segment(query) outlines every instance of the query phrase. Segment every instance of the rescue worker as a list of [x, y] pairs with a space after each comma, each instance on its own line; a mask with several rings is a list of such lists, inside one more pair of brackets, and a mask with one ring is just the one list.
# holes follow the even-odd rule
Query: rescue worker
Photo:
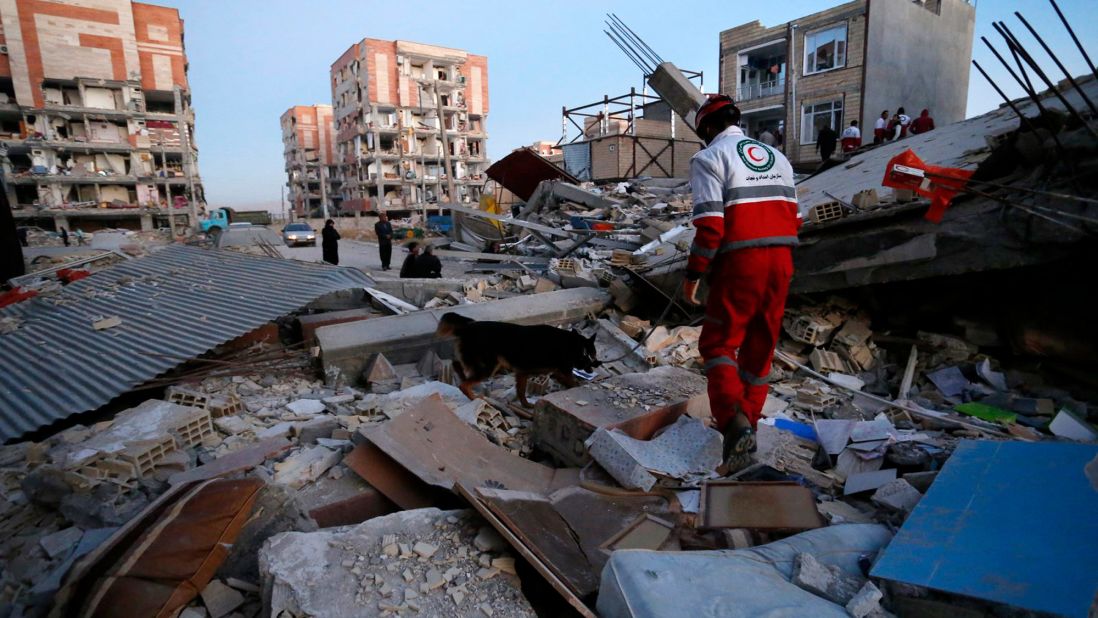
[[929, 109], [923, 109], [919, 117], [912, 121], [910, 131], [912, 135], [925, 133], [934, 129], [935, 127], [933, 119], [929, 114]]
[[899, 134], [896, 139], [901, 139], [907, 137], [910, 125], [912, 121], [911, 117], [906, 114], [904, 107], [899, 107], [897, 111], [896, 118], [899, 128]]
[[768, 393], [767, 380], [780, 329], [789, 285], [793, 273], [792, 254], [800, 224], [791, 164], [779, 151], [746, 137], [737, 125], [741, 112], [727, 95], [711, 95], [696, 114], [697, 132], [708, 145], [691, 159], [690, 180], [694, 203], [692, 222], [696, 229], [682, 294], [690, 304], [696, 304], [699, 280], [708, 274], [709, 291], [699, 346], [706, 372], [712, 415], [724, 438], [724, 474], [748, 465], [756, 444], [754, 432]]
[[888, 111], [884, 110], [876, 121], [874, 131], [874, 144], [878, 144], [882, 143], [887, 139], [886, 132], [888, 125]]
[[840, 141], [843, 153], [852, 152], [861, 146], [861, 134], [857, 120], [852, 120], [847, 128], [842, 132]]

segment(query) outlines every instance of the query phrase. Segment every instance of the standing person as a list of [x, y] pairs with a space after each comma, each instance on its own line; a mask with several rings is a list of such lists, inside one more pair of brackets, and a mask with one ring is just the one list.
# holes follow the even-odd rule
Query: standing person
[[821, 160], [825, 162], [829, 160], [835, 149], [838, 136], [836, 132], [828, 125], [823, 127], [818, 134], [816, 144], [816, 150], [821, 156]]
[[935, 127], [932, 117], [930, 117], [928, 109], [923, 109], [919, 117], [912, 121], [911, 130], [911, 134], [921, 134], [933, 130]]
[[882, 144], [886, 139], [886, 129], [888, 125], [888, 111], [884, 110], [876, 121], [874, 129], [874, 144]]
[[907, 136], [912, 120], [910, 116], [906, 115], [904, 107], [899, 107], [897, 111], [897, 120], [899, 124], [900, 130], [898, 138], [903, 138]]
[[775, 146], [779, 147], [779, 148], [783, 146], [783, 142], [784, 140], [782, 132], [780, 128], [776, 127], [773, 132], [775, 139]]
[[332, 218], [325, 221], [325, 226], [322, 231], [322, 251], [323, 261], [336, 265], [339, 263], [338, 248], [338, 242], [341, 237], [335, 227]]
[[414, 278], [418, 275], [416, 262], [417, 262], [419, 252], [418, 243], [412, 242], [406, 245], [409, 253], [403, 263], [399, 274], [400, 278]]
[[380, 212], [379, 218], [374, 227], [378, 241], [380, 258], [383, 271], [390, 270], [390, 266], [392, 251], [392, 245], [393, 229], [385, 212]]
[[849, 126], [845, 129], [841, 135], [841, 143], [843, 152], [850, 152], [855, 150], [862, 144], [861, 135], [857, 120], [852, 120]]
[[83, 246], [86, 244], [85, 235], [80, 227], [75, 230], [75, 234], [78, 246]]
[[60, 236], [65, 247], [70, 246], [69, 236], [68, 232], [66, 228], [62, 227], [60, 230]]
[[424, 278], [441, 278], [441, 272], [442, 266], [438, 257], [433, 254], [433, 248], [431, 244], [426, 244], [421, 255], [415, 260], [415, 277]]
[[763, 143], [768, 146], [774, 146], [776, 142], [774, 134], [768, 129], [764, 129], [759, 137], [759, 141]]
[[767, 379], [779, 333], [793, 267], [792, 254], [800, 224], [792, 168], [785, 156], [764, 144], [746, 138], [736, 125], [741, 115], [730, 96], [712, 94], [696, 114], [698, 133], [708, 146], [691, 158], [690, 181], [694, 202], [692, 222], [697, 230], [688, 261], [682, 296], [695, 305], [699, 280], [708, 273], [709, 290], [699, 348], [704, 361], [712, 414], [724, 438], [724, 469], [729, 472], [746, 466], [755, 447], [754, 431], [768, 393]]
[[28, 235], [29, 231], [27, 227], [17, 227], [17, 234], [21, 247], [28, 247]]

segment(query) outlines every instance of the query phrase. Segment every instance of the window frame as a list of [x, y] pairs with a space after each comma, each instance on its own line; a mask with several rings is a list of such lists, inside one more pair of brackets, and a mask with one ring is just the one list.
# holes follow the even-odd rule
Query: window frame
[[[846, 68], [848, 59], [849, 47], [849, 26], [847, 22], [840, 22], [805, 33], [802, 43], [803, 48], [802, 67], [802, 76], [809, 76]], [[812, 37], [831, 31], [832, 30], [841, 30], [844, 45], [841, 63], [837, 63], [832, 67], [821, 69], [808, 70], [809, 66], [808, 58], [810, 49], [809, 42]], [[840, 39], [836, 37], [832, 44], [836, 47], [835, 54], [838, 59], [837, 45]], [[818, 64], [818, 56], [813, 64]], [[813, 53], [819, 47], [813, 47]]]
[[[841, 97], [836, 99], [815, 102], [813, 103], [802, 103], [800, 145], [813, 145], [817, 143], [816, 140], [818, 133], [815, 129], [815, 124], [814, 119], [816, 115], [826, 113], [830, 114], [833, 126], [831, 128], [839, 133], [838, 128], [842, 127], [843, 120], [845, 116], [845, 108], [844, 101]], [[811, 124], [812, 130], [808, 141], [805, 140], [804, 129]], [[831, 105], [830, 110], [822, 111], [816, 111], [815, 108], [824, 105]], [[807, 113], [807, 108], [813, 108], [812, 114]], [[836, 123], [835, 115], [836, 111], [839, 115]]]

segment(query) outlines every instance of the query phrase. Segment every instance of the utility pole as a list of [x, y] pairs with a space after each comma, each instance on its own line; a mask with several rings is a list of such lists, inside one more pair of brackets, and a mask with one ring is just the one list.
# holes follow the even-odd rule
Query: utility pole
[[321, 204], [324, 221], [329, 218], [329, 214], [326, 183], [327, 167], [322, 162], [319, 166], [320, 175], [321, 199]]
[[288, 222], [286, 211], [285, 198], [285, 184], [280, 187], [280, 208], [282, 221], [284, 225]]
[[[449, 140], [446, 132], [445, 119], [441, 99], [441, 95], [438, 88], [438, 80], [435, 78], [433, 87], [438, 115], [439, 127], [442, 142], [444, 159], [447, 178], [447, 185], [451, 203], [455, 203], [457, 195], [453, 176], [454, 172], [451, 161], [449, 147]], [[459, 219], [451, 209], [453, 239], [460, 240], [461, 236]], [[440, 196], [438, 203], [441, 215], [442, 202]]]

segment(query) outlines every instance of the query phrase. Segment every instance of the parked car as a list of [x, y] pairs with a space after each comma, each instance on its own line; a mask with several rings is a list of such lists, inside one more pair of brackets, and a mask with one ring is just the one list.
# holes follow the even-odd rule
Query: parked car
[[282, 237], [287, 246], [306, 245], [316, 246], [317, 243], [315, 230], [309, 225], [305, 223], [291, 223], [282, 229]]

